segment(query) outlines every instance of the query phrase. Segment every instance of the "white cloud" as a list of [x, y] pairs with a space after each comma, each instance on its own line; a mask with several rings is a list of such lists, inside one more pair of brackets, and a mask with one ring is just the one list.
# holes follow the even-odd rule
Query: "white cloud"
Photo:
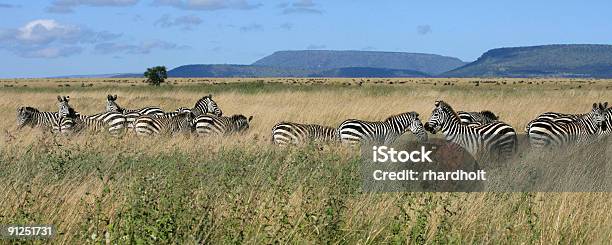
[[98, 32], [82, 27], [74, 25], [60, 23], [52, 19], [37, 19], [29, 22], [18, 28], [6, 29], [0, 30], [0, 48], [10, 51], [21, 57], [32, 58], [47, 58], [64, 57], [80, 53], [83, 49], [80, 45], [87, 44], [91, 44], [104, 41], [108, 41], [117, 38], [122, 35], [106, 32]]
[[84, 6], [91, 6], [95, 7], [106, 6], [122, 7], [135, 5], [140, 0], [54, 0], [51, 5], [47, 9], [48, 12], [59, 13], [69, 13], [73, 12], [73, 7]]

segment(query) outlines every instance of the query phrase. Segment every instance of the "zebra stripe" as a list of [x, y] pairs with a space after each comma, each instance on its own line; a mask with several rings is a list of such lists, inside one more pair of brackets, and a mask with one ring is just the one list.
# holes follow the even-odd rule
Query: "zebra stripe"
[[211, 99], [213, 98], [211, 94], [208, 95], [203, 97], [197, 101], [191, 111], [196, 117], [202, 115], [209, 113], [210, 113], [216, 116], [221, 117], [222, 115], [222, 111], [215, 101]]
[[122, 114], [118, 112], [105, 112], [97, 114], [88, 116], [84, 115], [78, 115], [77, 124], [82, 124], [84, 128], [90, 131], [108, 131], [111, 135], [115, 136], [119, 135], [123, 133], [127, 127], [127, 122], [126, 117]]
[[32, 107], [20, 107], [17, 111], [17, 128], [20, 129], [26, 126], [30, 126], [32, 128], [42, 128], [47, 130], [51, 130], [55, 127], [57, 128], [59, 124], [59, 116], [57, 112], [41, 112], [37, 109]]
[[493, 122], [488, 124], [476, 126], [469, 126], [461, 123], [460, 118], [450, 105], [443, 101], [436, 101], [434, 109], [431, 116], [425, 126], [427, 130], [433, 133], [441, 131], [447, 140], [456, 144], [467, 150], [471, 155], [477, 159], [489, 159], [492, 155], [496, 155], [499, 159], [506, 160], [512, 157], [517, 147], [517, 138], [515, 130], [508, 124], [501, 122]]
[[143, 115], [137, 118], [137, 119], [134, 123], [134, 129], [137, 135], [169, 134], [184, 133], [188, 133], [192, 132], [192, 123], [193, 117], [192, 113], [182, 113], [175, 116], [161, 116]]
[[310, 141], [333, 141], [337, 140], [337, 134], [336, 129], [331, 127], [313, 124], [302, 124], [287, 122], [281, 122], [272, 127], [272, 143], [281, 145], [294, 144], [303, 144]]
[[419, 114], [415, 112], [408, 112], [389, 117], [381, 122], [374, 122], [351, 119], [345, 121], [339, 126], [337, 131], [339, 135], [338, 138], [344, 143], [356, 144], [360, 142], [365, 142], [373, 144], [383, 144], [387, 145], [392, 143], [403, 134], [409, 130], [415, 135], [418, 141], [422, 142], [427, 141], [427, 134], [419, 118], [418, 119]]
[[498, 121], [499, 117], [492, 112], [487, 110], [483, 110], [485, 111], [477, 112], [468, 112], [458, 111], [457, 113], [460, 119], [461, 123], [471, 126], [477, 126], [494, 122]]
[[164, 111], [161, 108], [152, 106], [145, 107], [138, 109], [128, 109], [120, 107], [116, 102], [117, 95], [107, 95], [107, 99], [106, 112], [117, 112], [121, 113], [125, 116], [127, 123], [127, 127], [130, 129], [134, 127], [134, 123], [139, 116], [146, 115], [163, 115]]
[[205, 115], [201, 115], [194, 119], [194, 123], [195, 129], [196, 134], [200, 136], [221, 135], [226, 135], [243, 132], [249, 128], [249, 123], [253, 118], [251, 115], [248, 119], [243, 115], [233, 115], [229, 117], [221, 116], [217, 116], [209, 114]]
[[[590, 143], [604, 135], [610, 134], [608, 128], [609, 124], [607, 119], [609, 112], [607, 108], [607, 102], [603, 103], [593, 104], [591, 112], [580, 115], [582, 116], [560, 117], [551, 120], [545, 117], [531, 121], [528, 130], [529, 140], [532, 147], [539, 148], [550, 146], [557, 147], [565, 147], [570, 145], [579, 146], [585, 145]], [[558, 119], [563, 117], [563, 121]]]
[[525, 127], [525, 132], [527, 133], [529, 132], [532, 125], [534, 123], [538, 121], [547, 120], [554, 121], [558, 123], [570, 123], [581, 117], [585, 115], [586, 114], [566, 114], [554, 112], [547, 112], [539, 115], [534, 119], [527, 123]]

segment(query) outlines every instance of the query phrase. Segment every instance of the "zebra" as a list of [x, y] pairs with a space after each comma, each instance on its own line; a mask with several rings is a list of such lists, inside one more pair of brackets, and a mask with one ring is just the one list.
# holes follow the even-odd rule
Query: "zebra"
[[112, 95], [108, 94], [107, 97], [106, 112], [117, 112], [121, 113], [125, 116], [127, 123], [128, 128], [133, 128], [135, 120], [142, 115], [163, 115], [164, 111], [161, 108], [152, 106], [145, 107], [138, 109], [128, 109], [121, 107], [116, 103], [117, 95]]
[[571, 122], [560, 121], [555, 119], [551, 120], [543, 118], [532, 121], [528, 129], [529, 141], [532, 147], [539, 148], [550, 146], [557, 147], [563, 147], [571, 145], [581, 146], [589, 143], [605, 135], [609, 134], [607, 118], [610, 110], [607, 108], [608, 102], [593, 104], [591, 112], [577, 116], [567, 117], [563, 120], [570, 120], [567, 118], [573, 118]]
[[477, 126], [470, 126], [462, 124], [458, 115], [449, 104], [441, 100], [435, 101], [435, 107], [425, 127], [430, 132], [435, 134], [437, 131], [441, 131], [447, 141], [453, 142], [468, 151], [471, 155], [477, 159], [490, 159], [494, 153], [499, 160], [509, 160], [517, 149], [517, 136], [515, 130], [509, 125], [499, 121]]
[[199, 99], [191, 110], [195, 117], [209, 113], [214, 115], [218, 117], [220, 117], [223, 115], [222, 111], [215, 101], [211, 99], [213, 98], [211, 94], [208, 95], [203, 97]]
[[69, 104], [69, 96], [58, 96], [58, 108], [57, 119], [56, 124], [53, 125], [52, 132], [56, 133], [67, 134], [71, 134], [78, 133], [83, 127], [79, 125], [76, 119], [79, 115], [75, 111]]
[[205, 115], [201, 115], [194, 119], [194, 125], [196, 134], [200, 136], [221, 135], [227, 135], [235, 133], [240, 133], [246, 131], [249, 127], [249, 122], [252, 120], [253, 116], [247, 117], [243, 115], [233, 115], [229, 117], [223, 116], [217, 116], [210, 114]]
[[65, 117], [71, 113], [70, 108], [71, 110], [71, 106], [69, 104], [69, 96], [59, 96], [59, 94], [57, 98], [58, 100], [58, 109], [59, 109], [58, 113], [59, 117]]
[[127, 127], [127, 120], [125, 116], [121, 113], [117, 112], [103, 112], [97, 114], [86, 116], [88, 115], [77, 114], [77, 117], [75, 119], [77, 124], [81, 124], [85, 128], [91, 131], [99, 131], [104, 130], [109, 132], [112, 136], [117, 136], [123, 133]]
[[472, 126], [477, 126], [490, 123], [495, 122], [499, 120], [499, 117], [492, 112], [488, 110], [483, 110], [485, 111], [477, 112], [471, 112], [457, 111], [457, 113], [460, 119], [461, 123]]
[[384, 121], [376, 122], [365, 121], [354, 119], [345, 120], [337, 129], [338, 137], [342, 143], [356, 144], [360, 142], [365, 142], [371, 144], [391, 144], [403, 134], [409, 130], [414, 134], [419, 142], [425, 142], [428, 138], [422, 123], [419, 118], [419, 114], [415, 112], [407, 112], [388, 117]]
[[20, 129], [26, 126], [30, 126], [31, 128], [35, 128], [39, 127], [53, 132], [59, 132], [59, 114], [56, 112], [42, 112], [37, 109], [32, 107], [27, 106], [25, 107], [20, 107], [17, 111], [17, 129]]
[[188, 108], [184, 107], [179, 107], [174, 111], [168, 112], [164, 112], [164, 114], [162, 115], [152, 115], [155, 117], [171, 117], [184, 113], [191, 113], [192, 110]]
[[143, 115], [137, 118], [134, 123], [134, 130], [137, 135], [169, 134], [184, 133], [191, 133], [193, 130], [193, 114], [190, 112], [186, 112], [176, 115], [161, 116]]
[[561, 124], [566, 123], [570, 123], [585, 115], [586, 114], [568, 114], [553, 112], [546, 112], [539, 115], [534, 119], [527, 123], [525, 127], [525, 132], [528, 133], [532, 124], [538, 121], [547, 120], [554, 121]]
[[319, 141], [333, 141], [337, 140], [337, 135], [336, 128], [325, 126], [313, 124], [301, 124], [289, 122], [280, 122], [275, 125], [272, 129], [272, 143], [281, 145], [296, 144], [302, 144], [307, 142], [316, 140]]

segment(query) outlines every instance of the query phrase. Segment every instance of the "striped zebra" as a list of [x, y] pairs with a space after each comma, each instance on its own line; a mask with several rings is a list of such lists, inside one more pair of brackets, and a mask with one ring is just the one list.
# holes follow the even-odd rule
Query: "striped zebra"
[[441, 100], [435, 102], [435, 107], [425, 127], [430, 132], [434, 133], [441, 131], [447, 141], [453, 142], [468, 151], [471, 155], [477, 159], [494, 159], [505, 160], [510, 159], [516, 150], [517, 146], [517, 136], [515, 130], [509, 125], [500, 121], [478, 126], [470, 126], [462, 124], [458, 115], [449, 104]]
[[337, 129], [338, 137], [342, 143], [356, 144], [362, 142], [370, 144], [391, 144], [402, 135], [409, 130], [415, 135], [418, 141], [423, 142], [427, 141], [427, 134], [420, 119], [418, 118], [419, 114], [415, 112], [408, 112], [391, 116], [384, 120], [385, 121], [375, 122], [365, 121], [354, 119], [345, 120]]
[[209, 113], [214, 115], [218, 117], [222, 117], [222, 111], [216, 102], [212, 99], [212, 95], [210, 94], [208, 95], [203, 97], [196, 102], [194, 106], [191, 110], [195, 117]]
[[56, 133], [65, 134], [71, 134], [78, 133], [83, 127], [77, 123], [77, 119], [78, 115], [75, 111], [69, 104], [69, 96], [58, 96], [58, 108], [57, 119], [56, 124], [53, 125], [52, 132]]
[[564, 123], [570, 123], [585, 115], [586, 114], [568, 114], [553, 112], [546, 112], [539, 115], [534, 119], [527, 123], [525, 127], [525, 132], [528, 133], [532, 124], [535, 122], [545, 120], [555, 121], [555, 122], [563, 124]]
[[152, 115], [155, 117], [171, 117], [184, 113], [191, 113], [192, 110], [188, 108], [184, 107], [179, 107], [174, 111], [168, 112], [164, 112], [164, 114], [162, 115]]
[[122, 107], [118, 105], [116, 101], [117, 99], [117, 95], [112, 95], [108, 94], [107, 97], [106, 112], [117, 112], [121, 113], [125, 116], [127, 123], [128, 128], [133, 128], [135, 120], [142, 115], [163, 115], [164, 111], [161, 108], [152, 106], [145, 107], [138, 109], [127, 109]]
[[[531, 122], [528, 128], [529, 141], [532, 147], [539, 148], [550, 146], [557, 147], [563, 147], [571, 145], [578, 146], [586, 145], [603, 136], [609, 134], [607, 119], [609, 111], [607, 107], [608, 102], [602, 103], [594, 103], [592, 109], [589, 113], [583, 114], [579, 116], [566, 117], [562, 120], [555, 119], [541, 118]], [[569, 121], [570, 117], [574, 120]]]
[[486, 110], [479, 112], [469, 112], [457, 111], [457, 113], [460, 119], [461, 123], [471, 126], [477, 126], [490, 123], [495, 122], [499, 120], [498, 116], [493, 113], [493, 112]]
[[252, 120], [253, 116], [247, 117], [243, 115], [233, 115], [229, 117], [223, 116], [217, 116], [210, 114], [201, 115], [194, 119], [194, 125], [196, 134], [200, 136], [221, 135], [229, 135], [235, 133], [240, 133], [246, 131], [249, 127], [249, 122]]
[[319, 141], [328, 142], [337, 140], [337, 133], [335, 128], [331, 127], [313, 124], [301, 124], [289, 122], [279, 122], [272, 129], [272, 143], [280, 145], [297, 144], [303, 144], [312, 141]]
[[17, 111], [17, 129], [20, 129], [26, 126], [33, 128], [41, 128], [44, 130], [48, 130], [52, 132], [59, 132], [59, 114], [56, 112], [41, 112], [37, 109], [32, 107], [20, 107]]
[[134, 123], [134, 129], [137, 135], [169, 134], [186, 133], [191, 133], [193, 128], [192, 126], [193, 118], [193, 114], [189, 112], [185, 112], [180, 114], [172, 116], [163, 116], [143, 115], [137, 118]]
[[78, 125], [89, 131], [108, 131], [112, 136], [117, 136], [123, 133], [127, 127], [127, 120], [125, 116], [121, 113], [117, 112], [103, 112], [96, 114], [92, 115], [88, 115], [77, 114], [77, 117], [74, 119]]

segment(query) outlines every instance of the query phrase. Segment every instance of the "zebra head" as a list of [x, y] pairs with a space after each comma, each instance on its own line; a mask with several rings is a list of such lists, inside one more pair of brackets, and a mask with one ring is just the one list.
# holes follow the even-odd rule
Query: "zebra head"
[[212, 100], [212, 95], [210, 94], [208, 95], [203, 97], [199, 100], [196, 103], [191, 111], [193, 112], [196, 117], [207, 113], [211, 113], [217, 116], [222, 116], [222, 111], [214, 100]]
[[424, 142], [428, 140], [427, 133], [425, 130], [417, 112], [408, 112], [389, 117], [385, 121], [391, 124], [393, 128], [397, 133], [402, 134], [409, 130], [414, 134], [419, 142]]
[[607, 122], [606, 124], [607, 110], [608, 102], [607, 102], [602, 103], [604, 104], [600, 103], [599, 104], [595, 103], [594, 102], [592, 110], [590, 113], [592, 117], [592, 122], [593, 124], [598, 130], [605, 131], [607, 130]]
[[239, 114], [241, 115], [232, 115], [230, 118], [230, 119], [233, 123], [233, 128], [234, 128], [233, 132], [241, 132], [247, 130], [249, 127], [249, 122], [252, 120], [253, 116], [249, 116], [248, 119], [246, 116]]
[[31, 124], [32, 124], [35, 114], [39, 113], [40, 112], [36, 109], [32, 107], [20, 107], [17, 111], [17, 125], [18, 129], [20, 129], [26, 125]]
[[74, 110], [70, 110], [72, 109], [69, 104], [69, 96], [59, 96], [57, 97], [58, 101], [58, 109], [59, 109], [58, 113], [59, 117], [65, 117], [74, 113]]
[[106, 111], [109, 112], [122, 112], [122, 108], [116, 103], [117, 95], [113, 95], [115, 96], [108, 94], [110, 95], [107, 95]]
[[435, 101], [435, 107], [428, 121], [424, 126], [426, 130], [434, 134], [438, 131], [442, 130], [443, 126], [454, 120], [455, 121], [459, 121], [459, 118], [455, 111], [452, 108], [452, 107], [442, 100]]

